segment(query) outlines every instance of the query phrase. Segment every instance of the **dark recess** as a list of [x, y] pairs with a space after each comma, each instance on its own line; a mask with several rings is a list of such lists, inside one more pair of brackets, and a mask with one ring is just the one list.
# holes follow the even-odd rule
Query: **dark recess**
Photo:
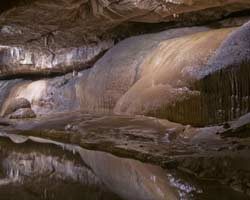
[[17, 6], [28, 4], [28, 3], [36, 1], [37, 0], [1, 0], [0, 5], [0, 13], [2, 13], [2, 12], [10, 9]]

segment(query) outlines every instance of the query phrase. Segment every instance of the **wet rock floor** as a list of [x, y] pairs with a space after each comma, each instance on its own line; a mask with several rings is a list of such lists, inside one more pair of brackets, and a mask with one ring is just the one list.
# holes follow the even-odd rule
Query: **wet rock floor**
[[[59, 180], [48, 189], [42, 189], [44, 185], [49, 185], [57, 180], [58, 176], [54, 179], [46, 178], [37, 183], [33, 178], [42, 174], [30, 174], [28, 180], [20, 185], [11, 183], [11, 193], [20, 193], [20, 199], [28, 187], [39, 196], [30, 196], [25, 199], [59, 199], [63, 192], [59, 192], [63, 188], [67, 188], [65, 199], [79, 199], [89, 193], [88, 199], [132, 199], [123, 189], [115, 188], [112, 184], [120, 185], [120, 187], [125, 188], [138, 199], [165, 199], [170, 196], [160, 196], [158, 189], [164, 193], [170, 193], [174, 191], [170, 199], [250, 199], [250, 132], [248, 131], [249, 117], [246, 116], [237, 121], [212, 127], [200, 128], [195, 128], [158, 119], [139, 116], [133, 117], [108, 115], [104, 116], [83, 114], [78, 112], [71, 113], [60, 113], [31, 120], [13, 121], [0, 120], [1, 144], [1, 154], [5, 154], [3, 149], [8, 152], [13, 152], [13, 150], [8, 151], [9, 146], [13, 146], [20, 154], [20, 144], [27, 154], [46, 150], [46, 155], [51, 156], [53, 147], [46, 148], [47, 143], [51, 143], [69, 144], [75, 147], [91, 150], [90, 152], [103, 152], [102, 158], [112, 154], [118, 157], [119, 162], [108, 159], [102, 160], [97, 156], [93, 156], [90, 160], [84, 162], [101, 184], [97, 187], [96, 181], [93, 188], [89, 184], [73, 179], [65, 180], [61, 173]], [[129, 181], [120, 183], [120, 174], [127, 173], [117, 170], [115, 178], [111, 175], [113, 170], [121, 168], [119, 164], [128, 159], [139, 160], [128, 166], [137, 166], [133, 169], [140, 174], [130, 173], [131, 178], [135, 176], [141, 181]], [[58, 151], [57, 156], [65, 158], [66, 153], [71, 161], [82, 160], [75, 155], [75, 148], [67, 153]], [[144, 170], [146, 165], [158, 166], [156, 175], [151, 170]], [[3, 198], [7, 194], [6, 185], [2, 185], [0, 189], [0, 193]], [[153, 176], [142, 182], [145, 171]], [[98, 165], [102, 166], [104, 162], [112, 163], [108, 166], [97, 168]], [[39, 143], [42, 147], [37, 150], [33, 143]], [[155, 182], [153, 177], [158, 177], [161, 184]], [[23, 155], [14, 155], [16, 161]], [[29, 186], [41, 185], [38, 189]], [[135, 191], [127, 185], [134, 185]], [[10, 195], [7, 199], [14, 199]], [[28, 149], [27, 144], [32, 145]], [[145, 191], [142, 195], [139, 191]], [[88, 152], [86, 157], [90, 157]]]

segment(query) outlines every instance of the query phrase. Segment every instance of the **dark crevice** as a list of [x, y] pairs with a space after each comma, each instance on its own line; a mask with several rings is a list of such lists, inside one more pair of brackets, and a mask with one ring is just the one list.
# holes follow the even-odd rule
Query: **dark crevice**
[[[0, 80], [8, 80], [17, 79], [34, 80], [50, 78], [54, 78], [54, 77], [66, 75], [67, 73], [71, 73], [72, 72], [71, 68], [70, 70], [64, 70], [60, 69], [51, 71], [49, 70], [44, 70], [44, 69], [40, 71], [28, 72], [19, 71], [18, 74], [12, 74], [4, 75], [4, 77], [0, 77]], [[74, 71], [78, 71], [85, 70], [91, 68], [91, 66], [87, 66], [83, 69], [81, 69], [80, 67], [76, 67], [75, 66]]]
[[0, 5], [0, 13], [1, 13], [7, 10], [11, 9], [15, 7], [26, 5], [32, 2], [37, 1], [35, 0], [1, 0]]
[[[112, 31], [116, 33], [117, 36], [114, 38], [115, 44], [122, 40], [132, 36], [135, 36], [143, 34], [157, 33], [163, 31], [169, 30], [169, 29], [185, 27], [200, 26], [208, 26], [212, 28], [220, 28], [221, 26], [220, 21], [232, 18], [246, 17], [249, 16], [250, 18], [250, 9], [248, 9], [231, 13], [225, 14], [220, 16], [220, 18], [214, 19], [212, 17], [208, 16], [203, 16], [202, 12], [204, 12], [209, 9], [207, 9], [197, 12], [198, 11], [183, 14], [179, 16], [179, 18], [169, 22], [150, 23], [140, 22], [127, 22], [114, 28]], [[196, 17], [201, 19], [199, 20], [195, 19], [191, 16], [199, 15], [200, 12], [200, 17]], [[213, 8], [218, 10], [221, 8]]]
[[225, 18], [240, 17], [250, 16], [250, 9], [246, 9], [244, 10], [235, 12], [228, 14], [225, 15]]

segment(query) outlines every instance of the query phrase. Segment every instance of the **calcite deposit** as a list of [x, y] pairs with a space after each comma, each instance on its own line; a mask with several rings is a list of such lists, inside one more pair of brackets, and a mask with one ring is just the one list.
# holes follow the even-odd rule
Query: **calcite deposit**
[[129, 199], [143, 200], [180, 199], [249, 199], [250, 193], [249, 151], [250, 147], [249, 135], [250, 89], [250, 0], [1, 0], [0, 6], [0, 199], [23, 199], [27, 200], [54, 199], [99, 199], [110, 200]]

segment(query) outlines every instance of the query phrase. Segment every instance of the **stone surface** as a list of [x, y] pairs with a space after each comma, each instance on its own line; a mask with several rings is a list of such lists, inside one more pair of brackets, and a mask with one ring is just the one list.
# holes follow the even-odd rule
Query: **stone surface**
[[[116, 44], [120, 39], [131, 35], [157, 31], [154, 27], [159, 26], [164, 29], [173, 26], [184, 24], [192, 25], [216, 20], [227, 17], [236, 12], [244, 16], [250, 5], [248, 1], [205, 1], [197, 0], [163, 1], [159, 0], [151, 1], [136, 1], [132, 0], [112, 1], [95, 0], [91, 1], [57, 1], [53, 2], [48, 0], [20, 1], [5, 4], [0, 15], [0, 79], [7, 79], [21, 77], [22, 79], [0, 81], [1, 92], [0, 101], [3, 113], [4, 106], [14, 98], [26, 98], [31, 104], [32, 109], [38, 114], [80, 109], [86, 112], [112, 112], [133, 115], [138, 114], [151, 115], [170, 119], [174, 121], [199, 125], [218, 123], [238, 117], [248, 111], [248, 90], [246, 86], [243, 92], [229, 92], [236, 86], [227, 87], [232, 81], [229, 76], [232, 71], [238, 82], [243, 87], [240, 79], [249, 79], [240, 72], [247, 70], [244, 63], [249, 57], [248, 36], [249, 24], [235, 31], [249, 17], [232, 18], [214, 22], [206, 26], [171, 29], [162, 32], [131, 37]], [[224, 82], [216, 89], [220, 70], [225, 69]], [[216, 96], [232, 97], [232, 101], [224, 98], [225, 106], [220, 105], [219, 99], [212, 99]], [[227, 88], [224, 93], [220, 93], [223, 87]], [[227, 72], [228, 68], [239, 69]], [[78, 74], [81, 69], [86, 69]], [[63, 75], [57, 77], [53, 75]]]
[[131, 0], [114, 1], [108, 0], [80, 0], [60, 1], [36, 0], [26, 1], [20, 0], [9, 3], [5, 1], [1, 2], [0, 27], [0, 78], [15, 76], [24, 76], [28, 74], [43, 75], [54, 73], [61, 74], [77, 69], [83, 69], [90, 66], [108, 49], [114, 45], [115, 41], [132, 34], [136, 34], [147, 31], [144, 25], [140, 25], [140, 23], [156, 23], [163, 22], [175, 24], [177, 23], [190, 24], [204, 23], [208, 21], [220, 19], [227, 16], [232, 13], [245, 10], [250, 8], [250, 2], [243, 0], [224, 0], [220, 1], [214, 0], [207, 1], [199, 0], [185, 0], [171, 1], [153, 0], [155, 1]]
[[81, 106], [83, 110], [97, 111], [98, 112], [113, 109], [118, 100], [141, 78], [141, 69], [139, 67], [144, 60], [146, 56], [150, 54], [159, 44], [162, 41], [187, 35], [197, 32], [203, 32], [210, 29], [205, 27], [194, 27], [190, 28], [183, 28], [170, 30], [159, 33], [139, 36], [129, 38], [119, 43], [102, 57], [91, 69], [87, 79], [83, 81], [81, 90], [78, 91], [81, 98]]
[[[171, 31], [163, 32], [160, 34], [140, 36], [127, 39], [118, 44], [93, 66], [84, 85], [81, 96], [83, 109], [98, 111], [114, 110], [114, 112], [121, 114], [147, 114], [159, 117], [163, 117], [178, 122], [200, 125], [219, 123], [239, 117], [249, 111], [248, 90], [249, 40], [248, 36], [250, 28], [250, 24], [248, 23], [240, 28], [232, 28], [211, 30], [197, 29], [198, 33], [185, 35], [182, 30], [183, 36], [178, 37], [178, 29], [174, 31], [176, 38], [168, 37]], [[137, 47], [134, 52], [133, 43]], [[94, 83], [98, 80], [100, 84], [96, 85]], [[113, 58], [112, 55], [118, 55]]]
[[32, 109], [30, 108], [21, 108], [17, 110], [9, 115], [8, 118], [13, 119], [22, 119], [35, 118], [36, 116], [36, 115]]
[[[115, 113], [126, 114], [146, 114], [158, 117], [163, 117], [177, 122], [186, 123], [190, 123], [194, 125], [201, 125], [219, 123], [239, 117], [249, 111], [248, 90], [248, 80], [249, 40], [250, 24], [248, 23], [239, 28], [226, 28], [211, 30], [199, 28], [187, 29], [188, 33], [183, 29], [172, 30], [172, 38], [171, 35], [171, 30], [157, 34], [134, 37], [122, 41], [109, 51], [92, 68], [80, 94], [83, 109], [100, 112], [113, 110]], [[197, 32], [191, 35], [192, 31]], [[180, 30], [181, 35], [177, 35]], [[96, 82], [101, 83], [96, 86]], [[237, 89], [234, 84], [238, 84]], [[230, 78], [232, 75], [234, 79]]]
[[23, 98], [11, 98], [10, 101], [5, 102], [2, 108], [1, 115], [1, 116], [5, 116], [10, 114], [18, 110], [18, 109], [25, 108], [31, 108], [31, 104], [30, 103], [27, 99]]
[[[227, 130], [220, 126], [214, 126], [202, 128], [196, 128], [150, 117], [138, 116], [95, 115], [97, 116], [76, 112], [67, 112], [27, 121], [25, 120], [17, 121], [10, 127], [4, 127], [1, 129], [0, 136], [9, 138], [16, 143], [23, 143], [29, 140], [38, 143], [46, 143], [59, 146], [63, 148], [65, 152], [70, 151], [76, 156], [80, 155], [83, 160], [105, 184], [113, 191], [121, 195], [126, 199], [132, 199], [132, 195], [137, 195], [145, 199], [145, 195], [152, 196], [150, 199], [161, 199], [161, 194], [158, 189], [161, 188], [164, 195], [169, 195], [166, 182], [170, 177], [170, 183], [179, 189], [184, 189], [179, 192], [196, 192], [177, 181], [178, 173], [183, 178], [190, 174], [190, 179], [187, 179], [190, 186], [193, 182], [201, 199], [216, 199], [218, 194], [215, 190], [220, 192], [221, 198], [228, 199], [249, 199], [246, 188], [249, 186], [250, 164], [249, 154], [250, 150], [250, 135], [244, 138], [238, 137], [237, 130], [234, 135], [226, 138], [220, 136], [222, 133], [227, 134]], [[157, 177], [147, 175], [156, 175], [159, 173], [150, 173], [152, 168], [138, 167], [142, 165], [133, 165], [128, 158], [132, 158], [140, 160], [144, 162], [160, 165], [167, 170], [167, 177], [163, 179], [164, 173]], [[249, 114], [238, 120], [229, 123], [235, 130], [250, 123]], [[78, 128], [74, 130], [63, 130], [69, 124]], [[124, 158], [119, 162], [115, 156], [103, 152], [108, 152]], [[83, 150], [82, 148], [86, 148], [94, 151]], [[25, 144], [25, 148], [31, 147]], [[147, 187], [151, 192], [145, 190]], [[209, 182], [202, 182], [209, 179]], [[130, 192], [125, 189], [123, 188], [128, 188]], [[121, 176], [126, 178], [121, 179]], [[209, 191], [210, 186], [212, 190]]]
[[[15, 192], [9, 192], [20, 179], [27, 189], [39, 188], [45, 199], [52, 195], [53, 188], [48, 191], [39, 185], [43, 178], [51, 184], [54, 176], [59, 180], [67, 178], [76, 182], [91, 181], [91, 184], [102, 184], [109, 190], [125, 199], [177, 199], [188, 193], [200, 199], [214, 199], [218, 198], [233, 199], [249, 199], [250, 181], [250, 137], [249, 132], [250, 120], [250, 24], [249, 20], [250, 0], [79, 0], [2, 0], [0, 4], [0, 167], [1, 174], [0, 187], [1, 198], [5, 193], [8, 198], [20, 196]], [[145, 165], [138, 161], [126, 159], [127, 157], [162, 166]], [[65, 190], [72, 199], [71, 192], [77, 196], [68, 184]], [[7, 138], [17, 145], [6, 145]], [[28, 177], [33, 185], [25, 185]], [[181, 182], [189, 177], [188, 184]], [[126, 157], [124, 160], [113, 155]], [[57, 154], [62, 146], [63, 151]], [[199, 128], [193, 126], [207, 126]], [[137, 116], [147, 115], [152, 117]]]
[[[249, 111], [248, 91], [248, 71], [249, 49], [248, 45], [249, 23], [241, 27], [219, 28], [197, 27], [172, 29], [158, 33], [132, 37], [124, 40], [108, 51], [92, 68], [76, 73], [69, 73], [64, 76], [35, 80], [22, 80], [2, 81], [2, 87], [5, 92], [6, 96], [2, 101], [6, 103], [15, 98], [27, 98], [36, 114], [43, 114], [72, 110], [80, 110], [91, 113], [101, 113], [114, 112], [120, 114], [136, 115], [140, 114], [166, 118], [176, 122], [201, 126], [224, 122], [241, 116]], [[235, 88], [234, 80], [238, 83], [238, 88]]]
[[[199, 100], [193, 103], [188, 101], [193, 98], [196, 99], [200, 94], [200, 90], [192, 88], [192, 84], [200, 79], [194, 77], [197, 75], [197, 71], [204, 70], [207, 62], [215, 52], [222, 42], [233, 29], [219, 29], [195, 34], [188, 36], [166, 41], [162, 41], [154, 51], [150, 52], [139, 67], [141, 70], [142, 76], [124, 95], [116, 104], [115, 111], [119, 113], [144, 114], [154, 115], [160, 117], [166, 117], [171, 120], [183, 123], [194, 123], [198, 120], [203, 120], [199, 114], [199, 113], [204, 114], [203, 110], [207, 104], [203, 106], [198, 105]], [[210, 84], [216, 84], [211, 81]], [[207, 123], [209, 120], [207, 117], [206, 119]]]
[[64, 74], [71, 71], [76, 70], [84, 69], [89, 67], [108, 49], [113, 46], [113, 41], [101, 41], [94, 45], [86, 45], [82, 47], [75, 47], [61, 48], [56, 50], [52, 50], [48, 47], [40, 47], [39, 45], [31, 47], [20, 44], [13, 46], [0, 45], [0, 78], [13, 77], [25, 77], [34, 75], [41, 76], [46, 76], [52, 74]]
[[[30, 80], [12, 80], [17, 83], [8, 87], [11, 81], [2, 81], [3, 87], [6, 91], [6, 95], [3, 102], [6, 102], [2, 105], [7, 105], [11, 104], [13, 98], [24, 98], [28, 100], [31, 104], [32, 110], [34, 110], [36, 114], [40, 115], [44, 115], [49, 114], [55, 112], [59, 112], [80, 109], [80, 98], [78, 92], [80, 85], [88, 74], [90, 70], [85, 70], [77, 74], [69, 73], [64, 76], [54, 77], [55, 78], [42, 79], [34, 81]], [[2, 113], [5, 112], [4, 110], [6, 106], [3, 106]]]

